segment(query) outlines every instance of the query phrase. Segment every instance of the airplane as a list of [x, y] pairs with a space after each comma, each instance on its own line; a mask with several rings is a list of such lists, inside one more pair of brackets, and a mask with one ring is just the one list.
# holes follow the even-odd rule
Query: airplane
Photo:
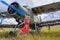
[[[42, 22], [40, 21], [39, 23], [38, 18], [36, 17], [38, 14], [48, 13], [48, 12], [54, 12], [54, 11], [57, 11], [60, 10], [60, 2], [52, 3], [52, 4], [43, 5], [44, 6], [34, 7], [35, 8], [27, 9], [26, 6], [23, 7], [21, 5], [19, 5], [19, 3], [16, 2], [14, 2], [9, 5], [6, 3], [7, 2], [1, 1], [4, 4], [8, 6], [8, 15], [10, 15], [13, 16], [16, 19], [16, 16], [18, 18], [20, 16], [21, 18], [24, 18], [25, 15], [29, 15], [31, 19], [30, 19], [31, 25], [30, 25], [32, 28], [39, 28], [39, 27], [43, 27], [43, 26], [49, 26], [49, 29], [50, 29], [50, 26], [52, 26], [52, 25], [56, 25], [56, 24], [59, 25], [60, 24], [60, 20], [53, 20], [54, 21]], [[35, 22], [35, 19], [37, 19], [37, 21]], [[36, 27], [36, 24], [37, 24], [38, 27]], [[13, 6], [11, 7], [11, 5]], [[35, 26], [35, 27], [32, 27]], [[16, 4], [18, 4], [16, 5]], [[21, 10], [23, 10], [21, 11]], [[34, 16], [36, 16], [34, 17]], [[35, 23], [37, 23], [35, 24]], [[16, 4], [15, 4], [16, 3]], [[18, 11], [17, 11], [18, 10]], [[20, 11], [20, 12], [19, 11]], [[37, 30], [37, 29], [36, 29]]]

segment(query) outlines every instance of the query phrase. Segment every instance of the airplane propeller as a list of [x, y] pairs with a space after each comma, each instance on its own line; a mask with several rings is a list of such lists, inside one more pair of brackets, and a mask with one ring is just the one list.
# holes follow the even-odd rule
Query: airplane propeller
[[[16, 14], [16, 11], [12, 8], [15, 7], [18, 9], [19, 9], [19, 4], [16, 2], [14, 2], [9, 5], [7, 10], [10, 15], [12, 15]], [[13, 7], [10, 6], [14, 5], [13, 6]]]

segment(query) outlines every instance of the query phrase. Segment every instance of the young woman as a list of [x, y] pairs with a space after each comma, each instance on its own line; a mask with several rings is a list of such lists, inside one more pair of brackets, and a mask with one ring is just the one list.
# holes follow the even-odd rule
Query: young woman
[[28, 16], [26, 16], [23, 23], [20, 24], [20, 25], [24, 23], [25, 24], [23, 28], [21, 29], [20, 33], [23, 34], [28, 34], [29, 32], [30, 21], [30, 17]]

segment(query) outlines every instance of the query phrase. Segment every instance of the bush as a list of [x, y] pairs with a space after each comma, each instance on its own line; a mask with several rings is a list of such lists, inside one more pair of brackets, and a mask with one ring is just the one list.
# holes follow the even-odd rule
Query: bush
[[0, 37], [8, 37], [9, 33], [9, 31], [1, 31], [0, 33]]

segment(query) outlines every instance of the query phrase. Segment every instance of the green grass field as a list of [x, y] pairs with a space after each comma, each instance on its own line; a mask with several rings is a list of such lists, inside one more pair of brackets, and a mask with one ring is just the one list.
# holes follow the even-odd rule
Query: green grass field
[[35, 31], [29, 31], [33, 33], [33, 34], [29, 33], [31, 34], [25, 35], [21, 35], [21, 34], [15, 37], [9, 36], [10, 37], [6, 37], [4, 36], [8, 36], [9, 32], [9, 30], [8, 29], [4, 30], [0, 30], [0, 40], [60, 40], [60, 28], [51, 28], [49, 33], [49, 30], [47, 28], [42, 28], [40, 34], [36, 35], [38, 34], [34, 34], [34, 32]]

